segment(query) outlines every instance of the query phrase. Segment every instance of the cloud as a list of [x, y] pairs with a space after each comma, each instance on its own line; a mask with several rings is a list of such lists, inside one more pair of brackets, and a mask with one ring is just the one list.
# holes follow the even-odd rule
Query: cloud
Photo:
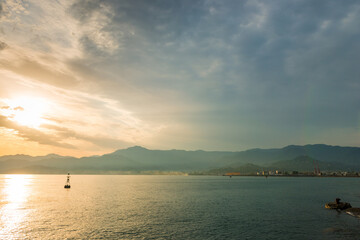
[[106, 52], [111, 54], [118, 49], [120, 44], [119, 40], [120, 34], [112, 29], [109, 25], [114, 17], [115, 13], [111, 7], [106, 2], [100, 1], [94, 1], [80, 0], [72, 4], [68, 11], [73, 17], [77, 19], [81, 25], [81, 33], [80, 42], [83, 47], [87, 51], [98, 53]]
[[16, 111], [24, 111], [24, 108], [20, 106], [16, 107], [13, 109]]
[[[322, 136], [323, 142], [327, 142], [324, 132], [345, 129], [358, 129], [359, 119], [360, 86], [357, 80], [360, 74], [358, 66], [360, 45], [359, 40], [360, 4], [356, 1], [288, 1], [284, 0], [266, 1], [214, 1], [210, 0], [182, 1], [156, 1], [74, 0], [49, 4], [45, 1], [16, 2], [7, 0], [2, 6], [2, 41], [10, 46], [5, 48], [0, 46], [0, 74], [13, 76], [10, 81], [2, 80], [6, 89], [16, 81], [30, 92], [42, 93], [57, 100], [63, 107], [56, 110], [59, 115], [51, 114], [46, 116], [54, 126], [46, 129], [65, 138], [72, 138], [99, 146], [108, 147], [124, 144], [142, 141], [159, 146], [166, 140], [189, 147], [200, 148], [191, 143], [194, 138], [202, 146], [213, 147], [231, 145], [234, 149], [240, 146], [280, 146], [306, 135], [310, 141], [317, 136]], [[276, 136], [277, 141], [268, 136]], [[88, 136], [89, 128], [93, 132]], [[352, 137], [352, 143], [358, 140]]]
[[51, 85], [58, 86], [65, 88], [73, 87], [77, 85], [78, 81], [70, 72], [66, 71], [62, 71], [61, 69], [51, 68], [49, 66], [45, 65], [41, 62], [28, 59], [28, 57], [24, 56], [21, 58], [19, 58], [14, 61], [9, 60], [9, 61], [5, 60], [1, 61], [0, 66], [3, 68], [13, 72], [21, 76], [24, 76], [28, 78], [32, 78], [35, 81], [43, 82]]
[[[141, 139], [157, 131], [157, 126], [144, 122], [125, 109], [115, 100], [103, 97], [97, 93], [90, 93], [74, 90], [65, 90], [62, 88], [41, 83], [30, 80], [24, 80], [24, 87], [36, 90], [36, 93], [32, 92], [37, 98], [46, 99], [44, 110], [41, 117], [46, 124], [41, 125], [41, 130], [45, 133], [62, 141], [66, 141], [72, 145], [79, 147], [93, 147], [110, 149], [132, 145], [137, 139]], [[10, 111], [4, 112], [8, 116], [16, 115], [13, 107]], [[12, 99], [5, 99], [4, 103], [11, 103]], [[24, 94], [23, 98], [30, 97]], [[31, 106], [26, 110], [31, 111]], [[22, 90], [18, 86], [17, 89]]]
[[49, 124], [42, 125], [42, 127], [47, 129], [54, 130], [55, 130], [57, 136], [58, 136], [62, 139], [74, 138], [74, 139], [87, 141], [97, 146], [108, 148], [119, 148], [125, 146], [130, 146], [129, 142], [128, 142], [114, 138], [110, 138], [105, 136], [91, 136], [79, 133], [67, 128]]
[[74, 149], [76, 148], [72, 145], [66, 143], [62, 143], [60, 139], [58, 137], [43, 133], [42, 131], [17, 124], [14, 122], [9, 120], [6, 116], [0, 115], [0, 127], [3, 127], [17, 131], [16, 135], [28, 141], [38, 142], [36, 143], [42, 144], [60, 147], [70, 149]]
[[[8, 45], [4, 42], [0, 41], [0, 51], [8, 47]], [[1, 15], [1, 10], [0, 13]], [[1, 5], [0, 4], [0, 6], [1, 6]]]
[[14, 107], [16, 108], [12, 108], [9, 106], [1, 106], [0, 109], [8, 110], [12, 109], [16, 111], [24, 111], [24, 108], [20, 106]]
[[84, 134], [79, 133], [68, 128], [50, 124], [45, 124], [41, 125], [41, 130], [28, 127], [20, 125], [10, 120], [6, 116], [0, 115], [0, 127], [11, 129], [16, 131], [16, 135], [28, 141], [36, 142], [41, 144], [60, 147], [70, 149], [78, 149], [75, 145], [65, 143], [63, 142], [70, 139], [77, 141], [85, 141], [90, 143], [98, 147], [110, 149], [114, 149], [122, 147], [131, 145], [129, 142], [123, 141], [119, 139], [102, 136], [91, 136]]

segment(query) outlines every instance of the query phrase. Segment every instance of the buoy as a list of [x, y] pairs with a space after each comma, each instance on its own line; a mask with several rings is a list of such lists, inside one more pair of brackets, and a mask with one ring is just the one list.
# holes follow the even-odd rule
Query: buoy
[[70, 188], [71, 187], [70, 184], [70, 173], [68, 173], [67, 178], [66, 184], [65, 184], [64, 188]]

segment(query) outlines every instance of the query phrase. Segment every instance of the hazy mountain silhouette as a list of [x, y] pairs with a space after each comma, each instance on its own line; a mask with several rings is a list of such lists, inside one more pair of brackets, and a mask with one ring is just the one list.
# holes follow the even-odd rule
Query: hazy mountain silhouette
[[313, 171], [314, 166], [313, 161], [317, 160], [321, 170], [354, 170], [358, 171], [360, 168], [360, 148], [354, 147], [343, 147], [318, 144], [314, 145], [296, 146], [292, 145], [279, 149], [253, 149], [240, 152], [203, 151], [167, 150], [150, 150], [139, 146], [118, 150], [112, 153], [96, 156], [78, 158], [53, 154], [35, 157], [26, 155], [13, 155], [0, 157], [0, 172], [4, 173], [9, 172], [14, 172], [15, 169], [31, 173], [37, 172], [42, 173], [53, 173], [57, 172], [61, 173], [68, 171], [82, 173], [132, 172], [139, 171], [179, 171], [186, 172], [203, 171], [208, 171], [212, 169], [218, 169], [237, 171], [236, 169], [246, 172], [264, 169], [276, 169], [305, 171]]
[[236, 154], [228, 158], [227, 161], [232, 165], [239, 165], [242, 163], [250, 163], [268, 166], [275, 162], [280, 161], [286, 160], [293, 159], [299, 156], [308, 156], [317, 160], [325, 162], [342, 163], [348, 165], [358, 166], [360, 163], [360, 147], [348, 147], [332, 146], [321, 144], [316, 144], [314, 145], [308, 145], [302, 146], [290, 145], [286, 147], [279, 149], [253, 149], [236, 153]]
[[257, 165], [249, 163], [236, 167], [226, 167], [222, 168], [212, 169], [211, 170], [202, 172], [202, 174], [218, 175], [222, 175], [228, 173], [232, 173], [237, 172], [243, 174], [253, 174], [265, 170], [264, 167]]
[[313, 172], [316, 170], [313, 168], [318, 167], [321, 171], [325, 171], [350, 170], [348, 171], [354, 170], [358, 171], [360, 169], [358, 168], [356, 169], [352, 168], [345, 164], [340, 163], [330, 162], [319, 161], [315, 159], [308, 156], [299, 156], [295, 158], [290, 160], [285, 160], [276, 162], [270, 165], [268, 168], [272, 170], [291, 171], [309, 172]]
[[254, 174], [258, 172], [265, 171], [274, 171], [278, 170], [281, 172], [290, 172], [294, 171], [305, 172], [314, 172], [316, 167], [323, 171], [360, 171], [360, 166], [355, 167], [340, 163], [319, 161], [315, 159], [308, 156], [299, 156], [293, 159], [278, 161], [266, 166], [262, 166], [248, 163], [241, 165], [222, 168], [213, 169], [202, 173], [209, 174], [222, 175], [228, 173], [237, 172], [243, 174]]

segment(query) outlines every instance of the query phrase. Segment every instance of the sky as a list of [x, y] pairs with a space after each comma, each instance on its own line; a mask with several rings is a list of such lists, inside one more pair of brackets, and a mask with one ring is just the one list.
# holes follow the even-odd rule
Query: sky
[[319, 143], [346, 146], [360, 146], [360, 1], [316, 0], [276, 0], [272, 1], [244, 0], [98, 0], [69, 0], [65, 1], [31, 0], [0, 0], [0, 155], [17, 154], [43, 155], [51, 153], [76, 156], [86, 156], [106, 153], [136, 145], [152, 149], [219, 150], [240, 151], [252, 148], [277, 148], [292, 144], [302, 145]]

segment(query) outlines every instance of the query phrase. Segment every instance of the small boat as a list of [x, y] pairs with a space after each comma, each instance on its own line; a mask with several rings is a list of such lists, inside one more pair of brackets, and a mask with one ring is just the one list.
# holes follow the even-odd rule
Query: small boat
[[65, 184], [64, 188], [70, 188], [71, 187], [70, 184], [70, 173], [68, 173], [67, 178], [66, 184]]
[[341, 199], [337, 198], [336, 198], [335, 202], [326, 203], [325, 206], [325, 208], [330, 209], [343, 210], [347, 209], [352, 208], [351, 204], [346, 202], [340, 202]]

